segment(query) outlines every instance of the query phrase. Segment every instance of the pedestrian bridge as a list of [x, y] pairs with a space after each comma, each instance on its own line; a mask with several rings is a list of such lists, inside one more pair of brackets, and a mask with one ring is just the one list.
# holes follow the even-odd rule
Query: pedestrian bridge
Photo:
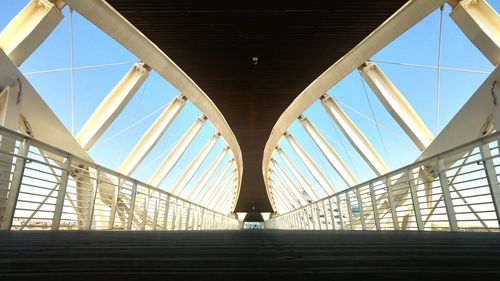
[[[482, 0], [412, 0], [303, 3], [213, 3], [105, 0], [27, 0], [5, 2], [0, 18], [0, 270], [9, 276], [33, 276], [54, 265], [39, 261], [56, 259], [62, 265], [53, 274], [84, 274], [89, 272], [138, 276], [147, 268], [148, 274], [228, 277], [238, 273], [265, 272], [272, 276], [292, 271], [298, 279], [316, 274], [346, 276], [356, 267], [360, 277], [397, 271], [401, 273], [480, 274], [498, 273], [498, 232], [500, 228], [500, 132], [500, 31], [499, 2]], [[78, 248], [106, 248], [103, 259], [72, 265], [77, 255], [86, 253], [93, 258], [99, 253]], [[120, 253], [128, 253], [134, 266], [122, 272]], [[265, 230], [241, 231], [248, 222], [260, 222]], [[151, 260], [142, 253], [153, 245], [159, 259]], [[34, 256], [34, 260], [24, 260], [15, 253]], [[383, 264], [372, 251], [388, 258]], [[70, 250], [45, 252], [55, 246]], [[429, 258], [444, 261], [430, 265]], [[171, 265], [157, 271], [165, 262]]]

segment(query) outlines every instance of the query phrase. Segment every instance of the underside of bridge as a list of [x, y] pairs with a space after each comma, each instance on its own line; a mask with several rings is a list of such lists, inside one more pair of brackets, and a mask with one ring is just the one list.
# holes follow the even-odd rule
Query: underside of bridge
[[406, 1], [397, 0], [379, 1], [364, 0], [360, 1], [303, 1], [296, 3], [292, 1], [161, 1], [109, 0], [112, 6], [172, 59], [215, 103], [234, 132], [242, 150], [244, 171], [239, 199], [235, 212], [249, 212], [246, 220], [260, 220], [259, 212], [272, 212], [262, 176], [262, 162], [265, 145], [278, 118], [300, 92], [306, 88], [312, 81], [355, 46], [399, 9]]
[[[0, 7], [0, 91], [0, 277], [44, 280], [56, 277], [110, 279], [137, 277], [208, 280], [260, 279], [314, 280], [322, 277], [355, 280], [409, 280], [463, 278], [474, 280], [499, 276], [500, 243], [500, 83], [500, 2], [480, 0], [290, 1], [26, 0], [24, 4], [14, 0]], [[38, 63], [53, 62], [50, 40], [63, 37], [57, 27], [68, 27], [70, 63], [66, 68], [25, 71]], [[81, 57], [98, 59], [115, 52], [134, 61], [75, 66], [75, 43], [85, 41]], [[138, 118], [143, 97], [147, 106], [156, 110]], [[83, 102], [76, 98], [75, 83], [85, 86]], [[423, 75], [390, 69], [387, 65], [427, 72]], [[118, 66], [132, 65], [115, 83]], [[75, 76], [76, 71], [102, 70], [87, 76]], [[75, 112], [80, 113], [85, 121], [75, 127]], [[43, 75], [66, 74], [51, 82]], [[76, 34], [88, 40], [75, 41], [74, 27], [81, 27]], [[391, 61], [379, 56], [385, 52], [399, 61]], [[153, 85], [149, 95], [144, 95], [149, 80]], [[65, 76], [69, 81], [69, 95], [65, 95]], [[102, 47], [96, 35], [106, 35]], [[91, 52], [96, 46], [109, 52]], [[128, 146], [129, 137], [137, 139]]]

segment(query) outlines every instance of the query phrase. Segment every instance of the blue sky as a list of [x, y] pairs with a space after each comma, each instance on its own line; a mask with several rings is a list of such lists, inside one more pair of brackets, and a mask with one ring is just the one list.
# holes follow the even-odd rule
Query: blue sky
[[[81, 66], [125, 62], [123, 65], [75, 71], [75, 98], [74, 135], [78, 132], [92, 112], [114, 86], [138, 59], [78, 14], [73, 14], [74, 42], [74, 66]], [[111, 168], [117, 168], [137, 141], [161, 112], [161, 108], [167, 105], [179, 92], [154, 71], [117, 119], [89, 152], [96, 162]], [[341, 106], [367, 136], [379, 153], [392, 169], [406, 165], [418, 157], [419, 151], [383, 107], [371, 90], [366, 86], [368, 97], [373, 107], [375, 118], [383, 128], [381, 140], [375, 125], [357, 112], [373, 119], [358, 71], [354, 71], [335, 86], [328, 93], [338, 100]], [[374, 56], [374, 60], [430, 65], [437, 65], [439, 9], [430, 15]], [[377, 63], [380, 67], [406, 97], [433, 133], [437, 133], [436, 116], [436, 70]], [[493, 66], [467, 39], [449, 16], [450, 7], [444, 6], [441, 66], [488, 71], [493, 70]], [[49, 37], [21, 67], [21, 71], [26, 72], [65, 68], [70, 67], [69, 10], [65, 8], [64, 19]], [[441, 75], [440, 119], [439, 126], [441, 130], [488, 75], [464, 73], [442, 70]], [[27, 75], [35, 88], [70, 131], [72, 130], [70, 82], [70, 72]], [[306, 110], [305, 114], [323, 133], [360, 181], [366, 181], [374, 176], [366, 164], [339, 131], [318, 102]], [[172, 146], [202, 112], [189, 102], [174, 123], [133, 175], [144, 182], [148, 179]], [[297, 139], [339, 190], [346, 187], [296, 121], [289, 130]], [[211, 124], [207, 123], [181, 160], [161, 186], [167, 190], [215, 132]], [[30, 1], [25, 0], [2, 0], [3, 4], [0, 14], [0, 30]], [[201, 171], [207, 168], [225, 145], [220, 139], [201, 167]], [[280, 142], [281, 146], [301, 169], [306, 170], [284, 140]], [[156, 110], [157, 112], [127, 131], [108, 141], [106, 140]], [[198, 172], [184, 192], [189, 191], [203, 172]], [[500, 1], [490, 1], [497, 12], [500, 8]], [[305, 171], [306, 176], [312, 184], [316, 181]], [[230, 159], [228, 155], [223, 163]]]

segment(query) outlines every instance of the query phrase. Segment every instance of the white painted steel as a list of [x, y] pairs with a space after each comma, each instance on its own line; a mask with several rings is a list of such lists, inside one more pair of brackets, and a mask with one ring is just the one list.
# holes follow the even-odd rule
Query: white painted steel
[[16, 66], [20, 66], [42, 43], [58, 25], [63, 18], [60, 8], [63, 8], [47, 0], [32, 0], [9, 23], [0, 34], [0, 47], [9, 57]]
[[127, 175], [131, 175], [143, 160], [150, 152], [164, 134], [168, 128], [176, 118], [187, 102], [183, 96], [178, 96], [171, 102], [143, 135], [131, 151], [118, 169], [119, 172]]
[[353, 186], [359, 183], [348, 167], [327, 141], [320, 133], [318, 130], [307, 117], [302, 115], [298, 118], [302, 126], [308, 135], [318, 147], [330, 164], [341, 177], [348, 186]]
[[182, 193], [182, 191], [190, 181], [196, 173], [208, 155], [210, 153], [220, 137], [220, 133], [216, 133], [207, 143], [202, 149], [198, 155], [189, 164], [187, 168], [181, 175], [177, 181], [174, 185], [174, 187], [171, 192], [172, 193], [177, 195]]
[[233, 153], [238, 171], [239, 175], [238, 180], [238, 194], [240, 189], [243, 170], [243, 164], [241, 150], [236, 138], [226, 121], [224, 117], [212, 101], [195, 82], [174, 63], [171, 59], [143, 34], [106, 2], [101, 0], [88, 0], [84, 1], [74, 0], [63, 0], [66, 4], [95, 25], [148, 65], [177, 89], [181, 93], [189, 99], [211, 122], [227, 143]]
[[284, 135], [285, 138], [304, 164], [308, 170], [313, 176], [318, 183], [327, 194], [332, 194], [336, 192], [334, 187], [328, 180], [324, 174], [312, 159], [298, 143], [292, 135], [287, 132]]
[[389, 167], [385, 163], [367, 138], [331, 96], [326, 95], [322, 97], [321, 102], [326, 111], [337, 125], [351, 144], [358, 152], [377, 175], [381, 175], [390, 171]]
[[132, 67], [109, 93], [99, 105], [75, 137], [84, 149], [89, 150], [108, 128], [111, 124], [126, 106], [147, 78], [149, 76], [150, 68], [143, 63], [135, 63]]
[[360, 69], [361, 75], [384, 106], [391, 115], [420, 150], [424, 151], [434, 138], [432, 134], [420, 117], [410, 104], [389, 79], [375, 63], [371, 62], [366, 62]]
[[194, 139], [198, 134], [203, 126], [206, 122], [206, 116], [202, 116], [197, 119], [176, 144], [171, 150], [169, 154], [165, 158], [160, 165], [155, 171], [148, 181], [148, 184], [155, 186], [159, 186], [165, 178], [171, 171], [178, 162], [188, 147]]

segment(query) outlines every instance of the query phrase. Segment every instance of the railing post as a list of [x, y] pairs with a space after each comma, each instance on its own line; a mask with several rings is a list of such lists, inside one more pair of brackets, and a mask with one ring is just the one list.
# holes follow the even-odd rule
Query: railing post
[[439, 176], [440, 186], [441, 184], [442, 193], [445, 204], [446, 210], [451, 231], [458, 231], [458, 226], [451, 196], [449, 187], [449, 183], [448, 179], [446, 175], [446, 170], [443, 159], [439, 159], [437, 162], [437, 168]]
[[160, 206], [160, 198], [161, 194], [158, 192], [156, 193], [158, 193], [157, 197], [155, 201], [155, 209], [153, 223], [153, 230], [156, 230], [157, 228], [158, 219]]
[[332, 226], [333, 230], [336, 230], [336, 221], [333, 207], [332, 202], [332, 198], [331, 196], [328, 200], [330, 209], [330, 213], [332, 221]]
[[349, 219], [350, 227], [351, 230], [354, 230], [353, 225], [354, 227], [354, 221], [352, 213], [352, 208], [350, 199], [349, 190], [346, 190], [345, 195], [347, 207]]
[[178, 229], [181, 230], [182, 230], [182, 226], [184, 218], [184, 215], [182, 215], [186, 212], [184, 212], [185, 206], [185, 202], [183, 201], [181, 201], [182, 205], [180, 207], [180, 213]]
[[198, 217], [197, 214], [197, 207], [195, 204], [193, 207], [193, 220], [192, 218], [193, 223], [192, 230], [197, 230]]
[[311, 230], [311, 223], [309, 217], [308, 211], [307, 209], [309, 208], [305, 207], [304, 206], [303, 213], [304, 223], [306, 224], [306, 228], [307, 230]]
[[336, 203], [338, 211], [339, 216], [340, 230], [344, 230], [343, 215], [341, 209], [340, 198], [338, 193], [336, 196]]
[[131, 230], [132, 229], [134, 214], [135, 205], [136, 201], [137, 191], [137, 183], [135, 182], [133, 182], [130, 204], [128, 217], [127, 230]]
[[358, 207], [360, 218], [362, 229], [362, 230], [366, 230], [366, 226], [365, 221], [363, 208], [362, 199], [360, 188], [357, 188], [355, 189], [358, 203]]
[[69, 172], [71, 168], [71, 159], [69, 155], [65, 159], [61, 173], [60, 182], [54, 212], [51, 230], [58, 230], [59, 228], [66, 194], [66, 190], [69, 176]]
[[301, 230], [305, 230], [305, 228], [303, 218], [303, 214], [302, 216], [303, 211], [302, 210], [298, 210], [297, 213], [297, 218], [299, 223], [300, 229]]
[[191, 206], [189, 203], [188, 206], [186, 210], [187, 215], [186, 222], [185, 230], [189, 230], [189, 225], [191, 213]]
[[119, 194], [120, 190], [120, 186], [122, 183], [123, 182], [121, 178], [118, 178], [116, 187], [115, 185], [114, 187], [113, 194], [112, 204], [110, 212], [110, 216], [108, 224], [108, 228], [109, 230], [113, 230], [114, 228], [114, 224], [116, 215], [116, 211], [117, 207]]
[[[480, 150], [484, 165], [484, 167], [488, 182], [492, 199], [496, 214], [498, 223], [500, 226], [500, 191], [499, 184], [497, 176], [490, 149], [489, 144], [483, 144], [480, 146]], [[498, 144], [498, 140], [494, 143]]]
[[176, 197], [175, 200], [173, 211], [172, 226], [172, 230], [175, 230], [176, 226], [177, 213], [178, 203], [178, 201]]
[[314, 204], [317, 216], [317, 221], [319, 226], [319, 230], [322, 230], [321, 219], [320, 209], [318, 205], [319, 204]]
[[212, 212], [212, 229], [217, 229], [217, 217], [215, 212]]
[[294, 211], [293, 218], [295, 222], [297, 231], [299, 229], [301, 229], [300, 219], [299, 221], [297, 214], [298, 214], [297, 210], [295, 213]]
[[316, 222], [314, 218], [314, 213], [311, 205], [309, 205], [310, 213], [313, 229], [314, 230], [316, 230]]
[[170, 205], [170, 195], [167, 194], [165, 206], [164, 219], [164, 230], [168, 230], [168, 220]]
[[89, 201], [89, 210], [85, 227], [86, 230], [91, 230], [94, 213], [95, 205], [95, 201], [99, 185], [100, 169], [95, 169], [95, 178], [92, 184], [91, 197]]
[[[30, 144], [30, 139], [25, 139], [21, 142], [17, 157], [12, 177], [11, 184], [9, 191], [4, 213], [3, 218], [1, 222], [1, 230], [10, 230], [12, 226], [14, 215], [21, 186], [26, 163], [26, 156], [28, 155]], [[5, 136], [1, 137], [5, 139]]]
[[378, 215], [378, 211], [377, 202], [374, 189], [373, 184], [372, 182], [369, 183], [370, 195], [372, 204], [372, 208], [374, 220], [374, 225], [375, 223], [376, 230], [381, 230], [379, 217]]
[[323, 213], [325, 221], [325, 226], [326, 230], [329, 230], [329, 225], [328, 227], [329, 222], [326, 210], [328, 209], [325, 206], [325, 199], [322, 199], [321, 202], [323, 210]]
[[389, 205], [391, 213], [393, 224], [394, 231], [395, 230], [400, 230], [397, 213], [397, 207], [394, 198], [393, 193], [391, 189], [392, 185], [391, 181], [389, 177], [385, 177], [385, 180], [384, 180], [387, 191]]
[[408, 176], [409, 186], [414, 212], [415, 217], [418, 231], [424, 230], [424, 225], [422, 219], [419, 202], [417, 192], [417, 188], [415, 185], [413, 174], [413, 169], [409, 169], [407, 172]]
[[151, 190], [148, 188], [147, 187], [147, 192], [145, 195], [144, 203], [143, 214], [143, 218], [141, 226], [141, 230], [145, 230], [147, 222], [148, 209], [149, 205], [150, 193]]
[[205, 210], [206, 209], [202, 208], [201, 213], [201, 230], [205, 230], [206, 228], [205, 212]]

